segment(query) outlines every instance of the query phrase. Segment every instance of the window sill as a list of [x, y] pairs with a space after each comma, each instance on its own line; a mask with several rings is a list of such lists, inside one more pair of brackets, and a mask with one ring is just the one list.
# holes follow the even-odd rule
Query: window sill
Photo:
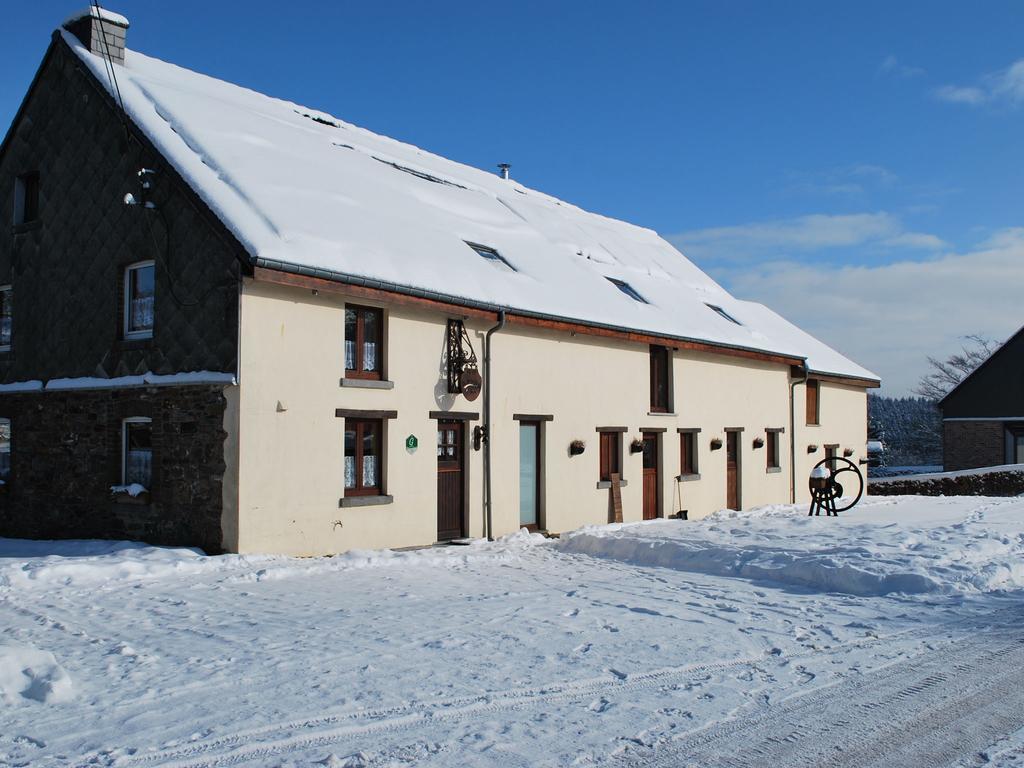
[[697, 481], [701, 479], [701, 475], [698, 473], [693, 474], [681, 474], [676, 476], [676, 480], [679, 482]]
[[134, 497], [125, 492], [111, 494], [112, 501], [117, 504], [122, 504], [143, 506], [151, 504], [151, 497], [149, 492], [141, 493]]
[[352, 496], [344, 497], [339, 500], [339, 508], [387, 505], [393, 503], [393, 496], [389, 495], [377, 495], [373, 496]]
[[351, 378], [342, 378], [340, 381], [340, 386], [345, 387], [388, 390], [395, 388], [393, 381], [371, 379]]
[[37, 219], [33, 221], [12, 225], [12, 233], [16, 235], [39, 229], [41, 226], [41, 220]]
[[[600, 490], [606, 489], [610, 489], [612, 485], [611, 481], [600, 481], [596, 483], [596, 488]], [[628, 481], [624, 479], [619, 482], [620, 487], [624, 487], [628, 485]]]
[[767, 474], [781, 473], [782, 470], [781, 467], [770, 467], [766, 469]]
[[646, 414], [649, 416], [656, 417], [676, 417], [679, 415], [675, 412], [655, 411], [650, 411]]
[[820, 427], [820, 422], [818, 423], [808, 423], [804, 426], [811, 427]]

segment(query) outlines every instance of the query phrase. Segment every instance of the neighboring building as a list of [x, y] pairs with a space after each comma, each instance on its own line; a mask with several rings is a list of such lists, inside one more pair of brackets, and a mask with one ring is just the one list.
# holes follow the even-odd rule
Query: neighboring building
[[1024, 463], [1024, 328], [1021, 328], [938, 403], [943, 417], [943, 440], [944, 470], [951, 471], [1009, 464]]
[[13, 227], [0, 243], [0, 472], [0, 535], [28, 537], [124, 537], [228, 551], [321, 554], [361, 547], [398, 547], [533, 528], [555, 532], [608, 521], [617, 506], [627, 521], [807, 499], [807, 473], [826, 454], [865, 459], [867, 391], [878, 379], [760, 304], [736, 300], [654, 232], [583, 211], [505, 178], [470, 168], [318, 113], [124, 50], [127, 21], [111, 13], [84, 13], [58, 30], [0, 151], [0, 209], [13, 213]]

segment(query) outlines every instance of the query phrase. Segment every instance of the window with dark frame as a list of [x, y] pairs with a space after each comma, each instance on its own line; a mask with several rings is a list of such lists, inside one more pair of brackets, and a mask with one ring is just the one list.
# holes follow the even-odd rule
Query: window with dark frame
[[13, 317], [13, 294], [12, 287], [8, 285], [0, 287], [0, 351], [7, 351], [11, 349], [12, 341]]
[[697, 449], [697, 433], [693, 431], [685, 431], [680, 433], [680, 474], [684, 476], [698, 474]]
[[152, 481], [152, 462], [153, 454], [152, 431], [152, 424], [150, 418], [140, 417], [131, 417], [123, 421], [122, 475], [121, 479], [122, 485], [127, 486], [138, 484], [149, 491]]
[[654, 413], [668, 413], [670, 409], [670, 383], [669, 368], [670, 358], [669, 351], [665, 346], [651, 345], [650, 350], [650, 410]]
[[775, 430], [768, 430], [766, 433], [766, 470], [780, 469], [779, 458], [779, 431]]
[[11, 475], [11, 442], [12, 438], [11, 421], [9, 418], [0, 418], [0, 483], [6, 484], [10, 481]]
[[648, 304], [649, 302], [627, 282], [606, 276], [606, 279], [619, 289], [623, 293], [639, 303]]
[[611, 481], [611, 474], [617, 474], [621, 477], [621, 456], [620, 447], [621, 439], [620, 432], [604, 431], [599, 433], [600, 445], [600, 481]]
[[373, 379], [382, 379], [382, 357], [383, 313], [380, 309], [360, 306], [346, 305], [345, 312], [345, 375], [350, 378]]
[[722, 308], [722, 307], [708, 303], [704, 303], [711, 309], [724, 319], [728, 320], [728, 321], [737, 325], [742, 325], [742, 323]]
[[155, 312], [155, 263], [150, 261], [129, 265], [124, 271], [123, 324], [123, 335], [125, 339], [151, 338], [153, 334]]
[[489, 247], [469, 242], [465, 243], [476, 252], [480, 256], [496, 267], [512, 272], [518, 271], [505, 258], [494, 249]]
[[372, 495], [377, 496], [382, 495], [382, 421], [378, 419], [346, 419], [344, 441], [344, 487], [346, 496]]
[[17, 225], [31, 223], [39, 219], [39, 172], [31, 172], [18, 176], [15, 181], [14, 212], [13, 224]]
[[819, 425], [819, 381], [812, 379], [808, 379], [806, 383], [806, 425]]

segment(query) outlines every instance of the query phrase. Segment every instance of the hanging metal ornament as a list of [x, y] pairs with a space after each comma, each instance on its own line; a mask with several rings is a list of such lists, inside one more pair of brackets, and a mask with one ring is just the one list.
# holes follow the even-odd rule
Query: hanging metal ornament
[[479, 371], [477, 358], [463, 321], [449, 319], [447, 326], [447, 374], [448, 392], [452, 394], [461, 394], [469, 401], [477, 400], [482, 390], [482, 377]]

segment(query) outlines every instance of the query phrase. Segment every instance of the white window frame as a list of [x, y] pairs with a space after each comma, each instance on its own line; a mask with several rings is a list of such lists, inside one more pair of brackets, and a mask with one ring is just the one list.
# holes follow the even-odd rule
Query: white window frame
[[133, 263], [125, 267], [122, 280], [123, 284], [123, 315], [122, 322], [124, 339], [147, 339], [153, 337], [153, 329], [139, 331], [130, 329], [131, 302], [131, 284], [130, 275], [133, 270], [149, 267], [154, 267], [154, 327], [155, 325], [155, 261], [149, 260]]
[[[13, 335], [13, 314], [12, 316], [12, 336], [11, 343], [5, 344], [0, 344], [0, 352], [7, 352], [12, 349]], [[10, 283], [6, 285], [0, 285], [0, 293], [6, 292], [13, 296], [13, 287]]]
[[[128, 424], [152, 424], [152, 419], [149, 417], [127, 417], [122, 420], [121, 439], [121, 486], [127, 486], [127, 450], [128, 428]], [[152, 477], [149, 483], [152, 484]], [[151, 489], [147, 488], [147, 491]]]

